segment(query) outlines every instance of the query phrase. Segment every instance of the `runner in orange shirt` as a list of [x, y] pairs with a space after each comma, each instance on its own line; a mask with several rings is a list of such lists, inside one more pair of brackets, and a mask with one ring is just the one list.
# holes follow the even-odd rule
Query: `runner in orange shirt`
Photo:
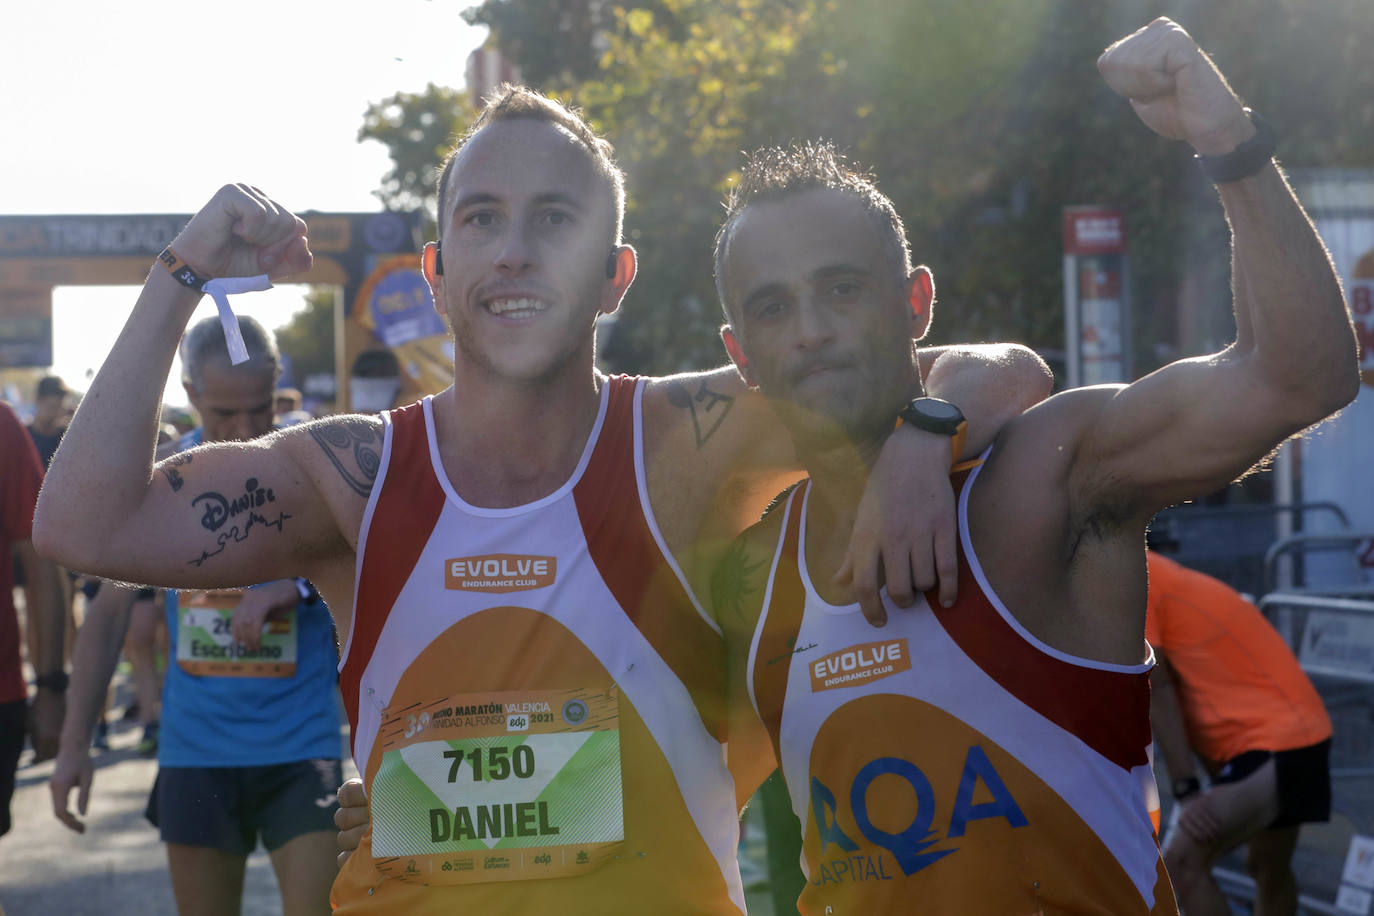
[[[1150, 551], [1146, 636], [1158, 659], [1152, 675], [1151, 713], [1155, 742], [1171, 777], [1176, 808], [1165, 838], [1165, 861], [1180, 901], [1189, 916], [1230, 913], [1210, 871], [1213, 861], [1231, 849], [1248, 842], [1247, 869], [1257, 883], [1257, 914], [1295, 914], [1299, 890], [1290, 865], [1302, 823], [1330, 818], [1329, 750], [1332, 725], [1319, 695], [1284, 641], [1254, 605], [1224, 583]], [[1194, 756], [1200, 757], [1210, 777], [1207, 789], [1201, 788]]]

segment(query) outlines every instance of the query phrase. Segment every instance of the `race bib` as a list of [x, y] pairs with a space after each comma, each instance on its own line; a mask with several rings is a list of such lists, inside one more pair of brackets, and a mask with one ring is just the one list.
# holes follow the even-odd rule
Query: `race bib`
[[624, 826], [617, 688], [604, 690], [574, 689], [463, 694], [390, 712], [378, 735], [382, 758], [369, 790], [373, 822], [371, 846], [378, 870], [391, 877], [423, 884], [453, 884], [563, 877], [587, 873], [608, 861], [624, 844]]
[[259, 649], [250, 650], [233, 640], [230, 626], [234, 610], [244, 593], [236, 591], [178, 592], [178, 627], [176, 653], [177, 663], [183, 671], [196, 676], [289, 678], [295, 676], [297, 657], [297, 613], [296, 608], [266, 621]]

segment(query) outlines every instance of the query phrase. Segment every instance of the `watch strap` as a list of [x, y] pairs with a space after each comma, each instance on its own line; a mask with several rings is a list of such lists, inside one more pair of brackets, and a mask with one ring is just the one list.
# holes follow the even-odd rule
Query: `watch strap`
[[1268, 121], [1250, 108], [1243, 109], [1257, 131], [1252, 137], [1241, 143], [1232, 152], [1221, 155], [1195, 155], [1199, 165], [1210, 180], [1218, 184], [1233, 182], [1256, 174], [1272, 159], [1277, 147], [1277, 137]]
[[[941, 435], [949, 435], [951, 443], [951, 469], [959, 465], [964, 449], [967, 431], [967, 422], [962, 413], [955, 405], [937, 398], [924, 397], [912, 400], [899, 411], [897, 419], [898, 427], [905, 422], [919, 429]], [[957, 416], [946, 419], [932, 417], [921, 411], [919, 406], [921, 401], [936, 401], [949, 406]]]

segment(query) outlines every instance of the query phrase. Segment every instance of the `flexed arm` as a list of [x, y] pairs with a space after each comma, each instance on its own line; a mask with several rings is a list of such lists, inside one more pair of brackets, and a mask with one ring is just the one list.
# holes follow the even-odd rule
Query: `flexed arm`
[[[268, 578], [311, 573], [310, 564], [340, 540], [315, 468], [328, 460], [305, 428], [259, 442], [216, 445], [171, 460], [155, 471], [153, 463], [160, 396], [181, 334], [201, 295], [155, 264], [119, 338], [84, 399], [53, 462], [34, 517], [34, 542], [40, 551], [67, 566], [121, 580], [180, 586], [251, 583]], [[312, 264], [303, 221], [252, 187], [233, 185], [222, 188], [173, 241], [172, 248], [200, 276], [218, 277], [266, 274], [275, 278], [301, 272]]]
[[[1232, 232], [1234, 305], [1238, 334], [1234, 343], [1217, 354], [1173, 363], [1109, 398], [1083, 441], [1075, 471], [1076, 491], [1089, 507], [1108, 505], [1114, 517], [1142, 518], [1175, 501], [1212, 489], [1238, 476], [1288, 436], [1323, 419], [1350, 401], [1358, 389], [1355, 340], [1340, 285], [1323, 245], [1274, 161], [1260, 160], [1255, 171], [1217, 184]], [[1202, 156], [1228, 155], [1255, 135], [1255, 125], [1220, 73], [1184, 30], [1162, 18], [1106, 49], [1098, 65], [1109, 86], [1128, 99], [1144, 123], [1163, 136], [1186, 140]]]

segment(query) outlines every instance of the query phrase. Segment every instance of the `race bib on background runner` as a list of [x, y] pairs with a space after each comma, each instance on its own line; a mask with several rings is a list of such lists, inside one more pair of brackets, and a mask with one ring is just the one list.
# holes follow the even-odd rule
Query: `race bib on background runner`
[[230, 626], [234, 610], [244, 594], [240, 590], [205, 592], [178, 592], [178, 626], [176, 654], [178, 667], [190, 674], [199, 676], [260, 677], [288, 678], [295, 676], [297, 657], [297, 610], [293, 608], [285, 614], [265, 621], [260, 647], [251, 651], [233, 639]]
[[452, 884], [562, 877], [588, 873], [608, 861], [624, 844], [624, 827], [617, 688], [607, 690], [575, 689], [470, 693], [388, 712], [377, 737], [383, 753], [369, 793], [373, 821], [371, 847], [379, 871], [392, 877], [424, 884]]

